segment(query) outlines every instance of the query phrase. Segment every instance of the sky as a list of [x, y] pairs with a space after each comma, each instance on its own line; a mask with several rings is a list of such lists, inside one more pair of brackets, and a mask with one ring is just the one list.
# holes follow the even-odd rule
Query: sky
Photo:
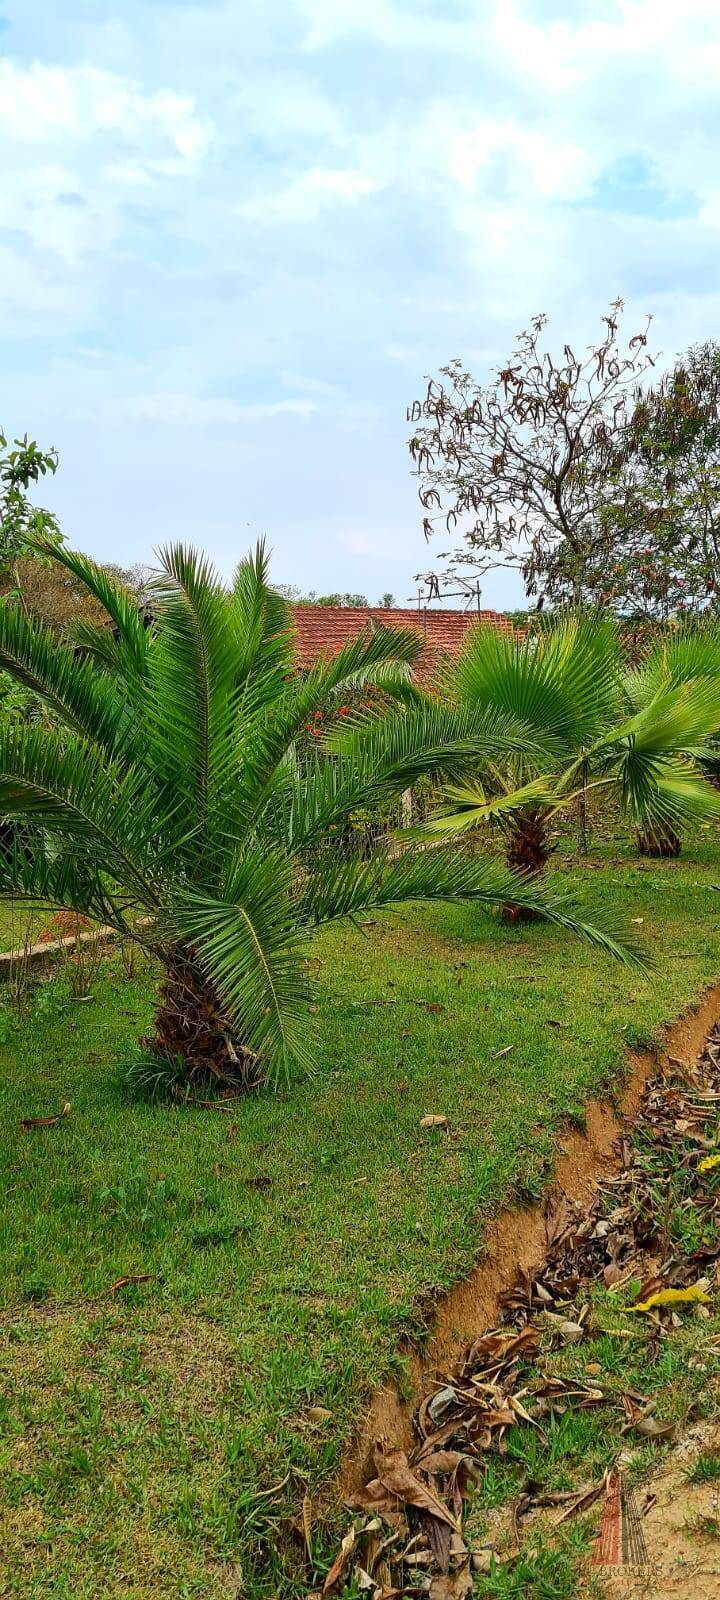
[[[407, 448], [406, 409], [440, 365], [457, 355], [484, 381], [535, 312], [549, 313], [551, 338], [590, 344], [611, 299], [624, 296], [629, 333], [653, 313], [653, 344], [668, 360], [695, 340], [718, 336], [720, 304], [720, 6], [712, 0], [346, 0], [62, 0], [0, 0], [0, 249], [1, 427], [59, 448], [61, 467], [45, 494], [74, 546], [129, 566], [172, 538], [195, 542], [227, 573], [259, 533], [268, 536], [276, 581], [326, 591], [392, 592], [402, 604], [417, 592], [413, 574], [430, 563]], [[521, 604], [519, 579], [501, 572], [483, 579], [483, 605]]]

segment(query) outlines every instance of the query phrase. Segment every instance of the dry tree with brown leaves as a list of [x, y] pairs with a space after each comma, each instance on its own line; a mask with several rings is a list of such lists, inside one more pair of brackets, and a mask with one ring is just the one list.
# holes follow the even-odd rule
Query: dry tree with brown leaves
[[[428, 540], [439, 530], [460, 535], [460, 545], [439, 555], [453, 567], [469, 564], [480, 574], [499, 567], [519, 569], [529, 594], [537, 594], [539, 608], [547, 596], [582, 600], [586, 572], [596, 567], [605, 534], [605, 508], [610, 504], [616, 512], [622, 465], [633, 438], [629, 425], [641, 392], [641, 378], [655, 363], [647, 345], [650, 321], [624, 343], [620, 331], [623, 302], [617, 299], [609, 308], [601, 340], [580, 356], [566, 343], [558, 360], [543, 343], [548, 317], [539, 314], [520, 336], [508, 362], [485, 387], [455, 359], [428, 380], [425, 396], [409, 407], [408, 418], [415, 426], [409, 444], [424, 513], [423, 528]], [[438, 574], [425, 574], [432, 585]]]

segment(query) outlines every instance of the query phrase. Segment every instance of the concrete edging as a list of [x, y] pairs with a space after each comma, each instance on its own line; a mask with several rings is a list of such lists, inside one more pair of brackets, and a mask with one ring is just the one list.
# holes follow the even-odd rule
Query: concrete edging
[[78, 945], [98, 943], [105, 943], [116, 937], [117, 930], [109, 926], [104, 926], [94, 930], [53, 940], [38, 943], [27, 948], [0, 953], [0, 983], [9, 980], [18, 969], [35, 969], [59, 959], [66, 953], [71, 954]]

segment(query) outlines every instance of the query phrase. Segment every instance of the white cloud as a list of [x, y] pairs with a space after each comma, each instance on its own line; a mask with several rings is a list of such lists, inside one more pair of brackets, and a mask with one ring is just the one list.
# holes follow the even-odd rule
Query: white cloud
[[279, 376], [283, 387], [293, 390], [300, 390], [309, 395], [314, 395], [331, 400], [336, 400], [343, 397], [344, 391], [340, 385], [289, 371], [282, 371]]
[[238, 208], [240, 214], [252, 220], [295, 223], [310, 221], [328, 206], [338, 202], [352, 202], [367, 197], [383, 185], [380, 180], [358, 169], [335, 169], [312, 167], [281, 190], [241, 202]]
[[[25, 67], [7, 59], [0, 61], [0, 135], [6, 150], [0, 202], [0, 226], [24, 236], [38, 251], [77, 265], [84, 256], [106, 252], [123, 227], [122, 207], [127, 199], [137, 200], [139, 191], [152, 203], [169, 179], [194, 173], [213, 137], [209, 123], [197, 115], [192, 99], [162, 89], [148, 94], [120, 75], [87, 66], [62, 68], [35, 63]], [[131, 152], [118, 162], [117, 151]]]
[[152, 141], [157, 139], [173, 153], [181, 166], [193, 166], [204, 156], [213, 135], [210, 123], [198, 116], [192, 97], [178, 95], [165, 88], [149, 94], [130, 79], [92, 66], [56, 66], [35, 62], [26, 67], [6, 58], [0, 61], [0, 133], [18, 143], [49, 144], [55, 141], [80, 145], [103, 135], [129, 134]]
[[485, 120], [452, 138], [446, 159], [449, 174], [462, 188], [471, 189], [495, 158], [504, 158], [506, 165], [504, 179], [508, 188], [521, 192], [529, 186], [542, 197], [569, 199], [585, 194], [597, 169], [597, 158], [568, 136], [568, 130], [550, 126], [529, 129], [516, 122]]
[[341, 103], [334, 103], [332, 97], [296, 72], [290, 73], [279, 69], [272, 73], [267, 71], [244, 77], [234, 90], [231, 103], [233, 114], [240, 117], [243, 127], [255, 137], [273, 146], [288, 141], [295, 144], [299, 139], [328, 141], [340, 146], [346, 138], [345, 117]]
[[267, 420], [278, 416], [287, 415], [306, 420], [318, 409], [312, 399], [285, 400], [267, 403], [241, 404], [219, 397], [203, 397], [180, 393], [162, 392], [132, 398], [123, 406], [124, 414], [134, 420], [176, 426], [204, 427], [218, 425], [239, 425]]
[[89, 65], [60, 66], [37, 62], [27, 64], [0, 58], [0, 140], [3, 150], [3, 180], [0, 189], [0, 227], [6, 234], [2, 276], [9, 282], [10, 293], [3, 296], [3, 321], [12, 315], [12, 307], [32, 301], [41, 320], [81, 323], [91, 317], [115, 248], [126, 230], [130, 206], [147, 208], [157, 226], [175, 183], [197, 173], [214, 135], [209, 120], [199, 114], [192, 98], [165, 87], [147, 90], [130, 77]]
[[[215, 499], [222, 528], [239, 458], [257, 523], [264, 526], [267, 481], [274, 481], [270, 535], [317, 568], [304, 576], [315, 587], [324, 544], [345, 565], [349, 587], [363, 587], [363, 562], [382, 561], [383, 584], [398, 590], [425, 558], [405, 446], [404, 404], [423, 389], [423, 375], [457, 353], [481, 376], [508, 354], [515, 333], [537, 309], [552, 314], [551, 338], [590, 341], [611, 295], [625, 293], [632, 329], [646, 307], [657, 312], [656, 341], [668, 354], [720, 327], [715, 281], [720, 212], [719, 128], [720, 12], [716, 0], [552, 0], [282, 0], [242, 9], [237, 0], [126, 2], [121, 25], [93, 22], [86, 0], [67, 0], [63, 40], [35, 25], [30, 36], [43, 61], [0, 60], [0, 137], [3, 147], [0, 223], [1, 331], [27, 335], [7, 381], [23, 427], [44, 428], [60, 445], [76, 423], [80, 482], [91, 436], [100, 468], [129, 480], [138, 461], [151, 484], [164, 468], [163, 496], [183, 520], [187, 481], [196, 471], [200, 512]], [[215, 451], [213, 486], [191, 458]], [[203, 450], [189, 451], [174, 430], [193, 429]], [[114, 463], [109, 431], [131, 458]], [[61, 47], [77, 65], [51, 65]], [[23, 0], [36, 19], [46, 0]], [[100, 351], [94, 365], [76, 343]], [[137, 366], [117, 366], [118, 349]], [[340, 565], [331, 586], [344, 587]]]
[[367, 34], [389, 48], [406, 48], [413, 45], [431, 49], [445, 46], [460, 34], [463, 40], [476, 37], [478, 24], [473, 22], [460, 24], [454, 21], [447, 22], [428, 11], [423, 15], [415, 4], [401, 10], [387, 0], [300, 0], [300, 7], [308, 23], [303, 45], [308, 52], [320, 51], [342, 39], [355, 34]]

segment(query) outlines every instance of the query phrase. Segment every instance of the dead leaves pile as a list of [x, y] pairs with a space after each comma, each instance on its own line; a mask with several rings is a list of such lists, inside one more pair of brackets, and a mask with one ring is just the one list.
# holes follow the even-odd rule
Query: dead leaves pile
[[[582, 1209], [557, 1189], [550, 1191], [545, 1205], [546, 1257], [537, 1274], [519, 1272], [511, 1289], [501, 1299], [502, 1324], [475, 1341], [453, 1372], [440, 1376], [417, 1409], [414, 1420], [416, 1443], [410, 1455], [380, 1439], [374, 1447], [374, 1476], [347, 1504], [356, 1516], [325, 1579], [322, 1596], [336, 1595], [350, 1582], [371, 1600], [394, 1600], [403, 1595], [429, 1596], [429, 1600], [466, 1600], [476, 1572], [488, 1572], [498, 1556], [489, 1547], [471, 1551], [463, 1536], [463, 1505], [482, 1475], [487, 1452], [504, 1453], [509, 1428], [534, 1428], [543, 1439], [551, 1420], [571, 1408], [610, 1407], [618, 1412], [618, 1451], [625, 1435], [661, 1441], [672, 1435], [672, 1425], [658, 1421], [645, 1397], [590, 1367], [582, 1379], [559, 1376], [553, 1352], [584, 1340], [591, 1326], [590, 1287], [602, 1282], [612, 1293], [634, 1278], [642, 1285], [633, 1307], [653, 1337], [671, 1333], [684, 1306], [701, 1316], [710, 1297], [708, 1273], [720, 1257], [720, 1231], [706, 1224], [719, 1221], [720, 1185], [709, 1128], [716, 1128], [720, 1111], [720, 1024], [701, 1059], [689, 1074], [679, 1062], [647, 1086], [641, 1110], [619, 1145], [620, 1171], [600, 1184], [592, 1204]], [[553, 1506], [557, 1524], [586, 1509], [605, 1492], [607, 1474], [598, 1483], [579, 1485], [574, 1492], [548, 1495], [530, 1481], [513, 1509], [516, 1534], [524, 1517], [539, 1506]], [[663, 1172], [673, 1172], [673, 1193], [677, 1197], [680, 1171], [682, 1204], [695, 1209], [709, 1243], [686, 1254], [671, 1248]]]
[[[586, 1384], [544, 1374], [537, 1364], [544, 1341], [542, 1327], [529, 1322], [522, 1330], [495, 1329], [476, 1341], [450, 1377], [425, 1397], [414, 1420], [418, 1441], [410, 1456], [377, 1440], [374, 1451], [375, 1476], [347, 1505], [369, 1518], [346, 1539], [325, 1581], [325, 1595], [340, 1585], [351, 1567], [359, 1587], [377, 1600], [392, 1600], [392, 1596], [428, 1594], [431, 1600], [463, 1600], [472, 1587], [474, 1572], [489, 1571], [494, 1553], [488, 1548], [471, 1552], [462, 1535], [463, 1504], [482, 1475], [482, 1457], [486, 1451], [504, 1451], [507, 1430], [519, 1424], [537, 1428], [545, 1438], [542, 1420], [556, 1410], [607, 1403], [605, 1393], [593, 1383]], [[558, 1496], [534, 1495], [531, 1485], [516, 1509], [516, 1521], [540, 1503], [558, 1505], [562, 1519], [591, 1503], [602, 1491], [601, 1485]]]
[[[642, 1284], [633, 1311], [652, 1315], [658, 1333], [668, 1326], [683, 1304], [706, 1304], [710, 1299], [708, 1274], [714, 1274], [720, 1253], [720, 1191], [710, 1153], [716, 1143], [706, 1135], [709, 1127], [716, 1128], [720, 1111], [720, 1028], [716, 1028], [701, 1058], [691, 1071], [673, 1072], [648, 1083], [640, 1111], [628, 1135], [619, 1142], [620, 1171], [600, 1184], [594, 1202], [583, 1211], [559, 1191], [551, 1192], [546, 1209], [547, 1254], [542, 1270], [531, 1279], [520, 1273], [511, 1291], [501, 1299], [507, 1319], [520, 1328], [543, 1308], [548, 1316], [554, 1307], [571, 1303], [583, 1283], [602, 1282], [609, 1290], [619, 1289], [632, 1277]], [[708, 1240], [690, 1252], [677, 1248], [670, 1237], [672, 1211], [691, 1213], [689, 1233]]]

